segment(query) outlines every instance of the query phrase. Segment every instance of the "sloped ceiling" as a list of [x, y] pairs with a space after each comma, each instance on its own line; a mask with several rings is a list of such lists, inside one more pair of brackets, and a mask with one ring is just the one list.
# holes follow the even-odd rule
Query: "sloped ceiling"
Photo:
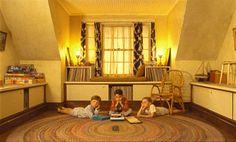
[[56, 60], [60, 59], [59, 52], [55, 35], [49, 7], [47, 0], [0, 0], [0, 9], [2, 13], [6, 23], [11, 33], [13, 40], [15, 46], [20, 59], [27, 60]]
[[70, 15], [168, 15], [169, 12], [174, 6], [178, 0], [58, 0]]
[[222, 44], [233, 14], [236, 7], [236, 0], [223, 0], [225, 1], [219, 0], [188, 0], [187, 3], [183, 26], [179, 43], [179, 46], [176, 58], [178, 60], [212, 60], [216, 59], [219, 53], [220, 48]]

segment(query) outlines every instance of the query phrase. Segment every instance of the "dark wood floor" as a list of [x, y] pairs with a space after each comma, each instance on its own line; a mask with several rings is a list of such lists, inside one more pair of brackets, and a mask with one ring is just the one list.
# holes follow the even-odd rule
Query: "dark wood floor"
[[[211, 125], [216, 128], [225, 136], [226, 140], [232, 142], [236, 142], [236, 129], [232, 128], [230, 128], [218, 125], [218, 124], [213, 121], [211, 121], [207, 120], [200, 116], [198, 112], [187, 112], [185, 113], [180, 114], [194, 119], [195, 119], [199, 120]], [[41, 114], [35, 117], [31, 118], [28, 122], [30, 121], [34, 121], [42, 118], [52, 116], [58, 113], [55, 111], [49, 110], [45, 112], [44, 112]], [[10, 129], [5, 131], [4, 133], [0, 134], [0, 140], [1, 142], [5, 141], [7, 137], [11, 132], [11, 131], [15, 129], [16, 128], [12, 128]]]

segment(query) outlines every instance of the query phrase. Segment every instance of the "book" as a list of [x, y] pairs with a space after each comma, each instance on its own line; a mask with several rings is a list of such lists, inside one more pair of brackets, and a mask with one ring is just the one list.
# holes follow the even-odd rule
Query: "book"
[[116, 112], [115, 114], [111, 114], [110, 120], [113, 121], [121, 121], [125, 120], [125, 117], [123, 116], [119, 113], [117, 114]]
[[95, 116], [91, 119], [96, 120], [106, 120], [110, 118], [110, 116]]
[[130, 117], [126, 117], [126, 119], [129, 123], [134, 124], [138, 124], [143, 122], [141, 121], [135, 117], [133, 116], [128, 116]]

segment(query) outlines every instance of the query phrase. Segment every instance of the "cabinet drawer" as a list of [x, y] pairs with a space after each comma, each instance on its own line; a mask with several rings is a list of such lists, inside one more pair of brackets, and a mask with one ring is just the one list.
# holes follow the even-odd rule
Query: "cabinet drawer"
[[97, 95], [98, 95], [102, 98], [101, 99], [105, 101], [108, 100], [108, 95], [109, 89], [108, 85], [67, 85], [67, 93], [66, 91], [67, 96], [67, 100], [70, 101], [84, 101], [82, 100], [86, 101], [90, 100], [92, 96]]
[[15, 90], [17, 91], [12, 91], [1, 93], [0, 94], [0, 119], [2, 119], [6, 117], [22, 111], [24, 110], [24, 91], [22, 90]]
[[150, 97], [151, 95], [151, 89], [153, 85], [133, 85], [133, 100], [138, 101], [142, 100], [143, 97]]
[[29, 106], [30, 108], [38, 105], [44, 103], [44, 87], [42, 86], [39, 87], [29, 88]]

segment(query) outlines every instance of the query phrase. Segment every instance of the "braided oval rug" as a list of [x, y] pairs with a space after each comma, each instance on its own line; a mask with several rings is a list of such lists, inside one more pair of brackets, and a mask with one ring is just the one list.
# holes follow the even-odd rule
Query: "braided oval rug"
[[[14, 141], [31, 142], [35, 141], [46, 142], [59, 142], [66, 141], [70, 142], [83, 141], [88, 141], [95, 142], [102, 141], [106, 142], [111, 141], [151, 141], [225, 141], [224, 136], [215, 128], [203, 122], [187, 117], [179, 115], [165, 116], [158, 117], [149, 119], [140, 119], [144, 122], [140, 124], [130, 124], [126, 121], [109, 121], [111, 120], [98, 121], [87, 119], [81, 119], [67, 115], [61, 115], [59, 114], [55, 116], [48, 117], [24, 124], [17, 128], [13, 130], [14, 131], [8, 135], [7, 141]], [[114, 130], [113, 128], [117, 128]]]

